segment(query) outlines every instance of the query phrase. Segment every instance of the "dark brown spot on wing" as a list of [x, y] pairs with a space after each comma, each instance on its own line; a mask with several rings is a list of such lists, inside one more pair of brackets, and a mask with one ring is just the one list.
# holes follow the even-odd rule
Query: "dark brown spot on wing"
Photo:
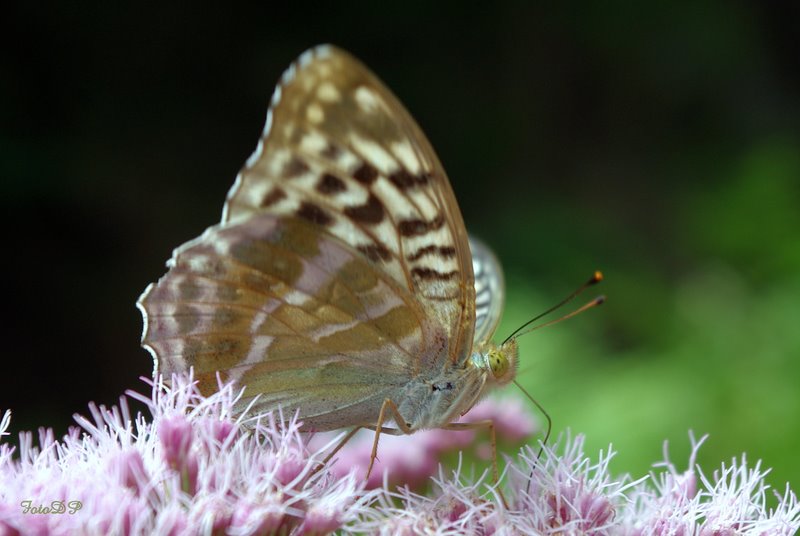
[[378, 172], [376, 168], [367, 163], [363, 163], [353, 174], [353, 178], [363, 184], [367, 185], [372, 184], [376, 180], [378, 176]]
[[341, 192], [347, 189], [345, 182], [338, 177], [329, 173], [325, 173], [317, 184], [316, 189], [321, 193], [329, 195]]
[[302, 218], [313, 223], [325, 226], [333, 222], [333, 218], [320, 207], [310, 202], [304, 201], [297, 210], [297, 215]]
[[286, 178], [294, 178], [306, 173], [309, 169], [308, 165], [303, 161], [296, 157], [294, 157], [287, 163], [286, 163], [282, 171], [283, 176]]
[[415, 252], [407, 256], [407, 260], [411, 261], [415, 261], [429, 254], [437, 254], [444, 258], [452, 258], [455, 254], [455, 248], [451, 246], [443, 246], [429, 245], [419, 249]]
[[374, 194], [370, 194], [367, 201], [363, 205], [347, 207], [344, 212], [350, 218], [357, 223], [363, 223], [376, 224], [382, 221], [385, 213], [383, 204]]
[[412, 276], [423, 280], [439, 280], [446, 281], [455, 278], [458, 274], [457, 270], [443, 273], [431, 268], [423, 267], [416, 267], [411, 270]]
[[385, 261], [391, 259], [391, 253], [386, 247], [381, 244], [360, 245], [357, 249], [365, 255], [370, 260], [374, 262]]
[[277, 187], [273, 187], [264, 197], [261, 201], [259, 205], [262, 208], [266, 208], [273, 205], [287, 197], [285, 192], [281, 188]]
[[433, 301], [447, 302], [455, 300], [458, 300], [462, 298], [461, 292], [456, 292], [452, 294], [436, 295], [425, 295], [425, 299]]
[[400, 190], [404, 190], [419, 186], [424, 186], [430, 181], [430, 175], [423, 173], [419, 175], [413, 175], [404, 169], [401, 169], [389, 176], [389, 180]]
[[200, 319], [200, 313], [195, 307], [185, 304], [179, 304], [173, 314], [173, 317], [178, 327], [178, 334], [189, 334], [199, 325]]
[[441, 215], [429, 221], [421, 219], [411, 219], [401, 220], [398, 224], [398, 229], [401, 235], [406, 237], [423, 235], [432, 230], [440, 229], [444, 224], [444, 219]]

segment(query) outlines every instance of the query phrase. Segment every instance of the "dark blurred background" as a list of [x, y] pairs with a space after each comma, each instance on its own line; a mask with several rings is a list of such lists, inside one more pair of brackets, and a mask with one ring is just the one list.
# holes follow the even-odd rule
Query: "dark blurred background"
[[685, 467], [689, 431], [712, 434], [699, 459], [708, 471], [742, 452], [774, 468], [771, 484], [800, 483], [800, 162], [800, 57], [797, 46], [797, 3], [706, 1], [640, 5], [632, 2], [560, 3], [550, 6], [409, 2], [371, 5], [338, 1], [324, 7], [306, 5], [229, 10], [200, 8], [198, 4], [125, 7], [103, 2], [31, 4], [6, 10], [0, 66], [0, 173], [7, 225], [3, 269], [3, 366], [0, 407], [13, 409], [12, 433], [51, 425], [61, 435], [90, 401], [113, 405], [126, 388], [147, 389], [137, 377], [151, 374], [151, 357], [138, 346], [142, 321], [133, 303], [147, 284], [161, 276], [172, 249], [219, 220], [224, 196], [261, 132], [269, 97], [281, 73], [304, 48], [330, 41], [358, 55], [392, 88], [423, 127], [447, 169], [469, 228], [495, 247], [508, 272], [508, 308], [499, 337], [557, 301], [596, 269], [604, 270], [607, 306], [560, 325], [526, 336], [521, 342], [523, 383], [554, 416], [556, 429], [587, 433], [590, 453], [611, 443], [621, 452], [613, 468], [641, 475], [661, 454], [661, 441], [668, 439], [678, 468]]

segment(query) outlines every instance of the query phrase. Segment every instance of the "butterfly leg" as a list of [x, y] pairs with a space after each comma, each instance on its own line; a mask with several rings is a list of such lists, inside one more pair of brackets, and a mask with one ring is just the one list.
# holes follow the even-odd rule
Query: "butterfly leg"
[[484, 428], [488, 429], [490, 437], [492, 463], [493, 483], [498, 494], [504, 506], [508, 509], [508, 504], [502, 491], [499, 487], [499, 474], [497, 462], [497, 451], [496, 432], [494, 424], [492, 420], [487, 419], [468, 423], [450, 423], [442, 427], [443, 429], [456, 431], [473, 430]]
[[319, 464], [310, 474], [309, 476], [313, 475], [326, 466], [329, 462], [341, 449], [360, 429], [365, 428], [362, 426], [356, 426], [345, 435], [337, 444], [331, 452], [327, 454], [323, 460]]
[[[392, 400], [387, 398], [384, 401], [380, 410], [377, 424], [375, 426], [369, 425], [356, 426], [345, 435], [338, 443], [331, 452], [327, 454], [317, 467], [311, 472], [309, 476], [313, 475], [326, 466], [329, 462], [357, 432], [363, 428], [373, 430], [376, 432], [370, 459], [370, 463], [366, 473], [366, 479], [368, 479], [377, 456], [377, 450], [379, 438], [381, 433], [393, 435], [407, 435], [413, 432], [401, 416], [397, 407]], [[394, 419], [400, 429], [388, 428], [383, 427], [386, 417], [387, 407], [394, 415]]]
[[[370, 462], [366, 474], [366, 478], [368, 479], [377, 456], [377, 452], [380, 434], [385, 433], [392, 435], [407, 435], [413, 433], [413, 431], [400, 414], [396, 405], [391, 399], [386, 398], [382, 404], [377, 423], [374, 428], [375, 432], [375, 436], [370, 457]], [[388, 409], [393, 414], [393, 418], [399, 429], [389, 428], [383, 428], [383, 424], [387, 417], [386, 413]], [[366, 428], [373, 429], [372, 425]]]

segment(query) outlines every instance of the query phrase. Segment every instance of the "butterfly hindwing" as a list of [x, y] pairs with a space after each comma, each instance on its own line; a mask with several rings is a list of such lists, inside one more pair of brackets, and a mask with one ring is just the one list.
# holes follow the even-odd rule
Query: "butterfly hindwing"
[[[224, 380], [235, 380], [246, 387], [244, 403], [259, 393], [256, 408], [273, 409], [278, 403], [288, 412], [302, 407], [304, 420], [317, 430], [367, 422], [374, 417], [375, 404], [420, 372], [415, 364], [436, 359], [434, 341], [441, 336], [412, 295], [386, 274], [377, 270], [356, 250], [301, 219], [262, 214], [241, 223], [213, 227], [197, 239], [176, 250], [168, 274], [147, 290], [139, 302], [149, 319], [142, 340], [159, 360], [159, 372], [167, 374], [193, 368], [203, 390], [215, 391], [217, 370]], [[359, 404], [364, 406], [363, 412], [356, 411]], [[350, 422], [341, 422], [344, 413]]]

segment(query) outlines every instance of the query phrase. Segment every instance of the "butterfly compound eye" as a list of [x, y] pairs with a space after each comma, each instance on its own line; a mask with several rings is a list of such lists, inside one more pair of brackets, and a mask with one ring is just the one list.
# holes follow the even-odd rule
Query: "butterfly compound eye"
[[509, 359], [503, 351], [498, 349], [490, 352], [488, 356], [490, 368], [494, 377], [499, 380], [505, 376], [508, 372], [510, 365]]

